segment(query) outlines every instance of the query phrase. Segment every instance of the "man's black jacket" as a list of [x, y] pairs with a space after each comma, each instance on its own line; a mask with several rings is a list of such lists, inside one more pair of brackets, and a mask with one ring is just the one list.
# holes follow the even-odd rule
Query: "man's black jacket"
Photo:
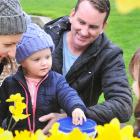
[[[107, 38], [103, 32], [88, 48], [82, 55], [78, 57], [78, 58], [72, 66], [66, 76], [66, 78], [71, 87], [77, 90], [87, 107], [87, 117], [93, 119], [99, 124], [108, 123], [112, 118], [116, 117], [121, 121], [119, 122], [124, 122], [128, 121], [132, 113], [132, 97], [131, 92], [129, 88], [128, 82], [125, 70], [125, 67], [122, 56], [122, 50], [111, 43]], [[62, 17], [48, 23], [44, 26], [44, 30], [51, 35], [56, 46], [55, 50], [53, 53], [53, 70], [58, 71], [56, 72], [62, 73], [63, 57], [63, 32], [70, 30], [70, 25], [68, 17]], [[98, 103], [99, 97], [103, 93], [105, 100], [106, 101], [102, 103]]]

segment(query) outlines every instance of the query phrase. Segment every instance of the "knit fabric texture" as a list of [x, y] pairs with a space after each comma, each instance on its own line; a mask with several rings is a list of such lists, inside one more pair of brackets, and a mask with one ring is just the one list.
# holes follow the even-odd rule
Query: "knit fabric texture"
[[18, 43], [16, 49], [16, 59], [17, 63], [20, 63], [28, 57], [32, 55], [34, 53], [47, 48], [50, 48], [52, 52], [54, 49], [54, 44], [52, 39], [50, 35], [48, 34], [42, 29], [37, 25], [34, 23], [32, 23], [27, 26], [27, 31], [24, 33], [23, 34], [21, 39]]
[[17, 0], [0, 0], [0, 35], [6, 35], [17, 34], [25, 32], [27, 28], [28, 18], [27, 14], [23, 11], [20, 5], [20, 2]]

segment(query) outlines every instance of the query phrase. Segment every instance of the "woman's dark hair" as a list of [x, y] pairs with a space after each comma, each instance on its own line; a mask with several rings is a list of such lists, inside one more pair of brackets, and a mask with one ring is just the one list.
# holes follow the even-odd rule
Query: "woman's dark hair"
[[14, 70], [14, 68], [13, 63], [11, 59], [12, 58], [6, 57], [2, 59], [1, 63], [3, 66], [7, 66], [7, 69], [9, 69], [8, 67], [10, 64], [10, 70], [12, 74]]
[[[129, 67], [129, 72], [133, 79], [136, 80], [135, 78], [136, 78], [134, 74], [135, 70], [136, 67], [138, 69], [137, 73], [138, 75], [137, 79], [138, 77], [138, 87], [140, 92], [140, 47], [134, 54], [130, 62]], [[138, 99], [137, 103], [134, 110], [135, 121], [134, 128], [134, 136], [136, 136], [140, 138], [140, 99]]]
[[110, 12], [110, 1], [108, 0], [78, 0], [75, 7], [75, 11], [77, 11], [80, 3], [83, 1], [87, 1], [95, 8], [100, 12], [102, 13], [106, 12], [106, 16], [104, 20], [104, 24], [106, 22], [109, 16]]
[[133, 79], [136, 80], [134, 76], [134, 70], [137, 65], [138, 73], [138, 85], [140, 89], [140, 47], [134, 54], [131, 60], [130, 59], [129, 68], [129, 72]]

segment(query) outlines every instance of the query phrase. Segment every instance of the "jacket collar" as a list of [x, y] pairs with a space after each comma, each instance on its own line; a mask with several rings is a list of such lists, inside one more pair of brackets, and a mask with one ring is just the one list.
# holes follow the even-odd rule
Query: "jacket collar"
[[[56, 35], [60, 36], [66, 31], [70, 30], [71, 26], [71, 25], [69, 21], [69, 17], [67, 16], [63, 16], [65, 17], [60, 17], [47, 23], [46, 25], [45, 23], [44, 30], [46, 31], [50, 30], [56, 34]], [[98, 38], [89, 46], [85, 52], [87, 54], [89, 55], [87, 56], [93, 56], [95, 57], [102, 49], [103, 48], [109, 43], [109, 41], [104, 33], [103, 33], [101, 34], [100, 34]], [[57, 43], [56, 45], [58, 45]]]
[[[21, 84], [27, 87], [27, 84], [24, 76], [24, 72], [21, 65], [20, 67], [19, 65], [19, 67], [16, 73], [15, 74], [14, 76], [13, 74], [13, 78], [15, 78], [18, 82], [23, 83]], [[51, 71], [39, 82], [40, 83], [41, 83], [50, 76]], [[47, 80], [46, 81], [47, 83]]]
[[23, 71], [22, 66], [19, 66], [17, 72], [16, 72], [14, 76], [13, 74], [13, 78], [17, 80], [17, 81], [21, 83], [25, 86], [27, 87], [26, 81], [24, 76], [24, 72]]
[[[64, 16], [66, 17], [61, 17], [52, 21], [48, 23], [44, 26], [45, 31], [50, 32], [52, 31], [59, 39], [59, 40], [55, 45], [57, 46], [54, 52], [55, 56], [56, 57], [57, 57], [58, 64], [60, 64], [57, 68], [58, 72], [61, 72], [63, 71], [60, 71], [62, 66], [62, 49], [62, 34], [66, 31], [70, 30], [70, 28], [71, 24], [70, 24], [68, 16]], [[95, 58], [103, 49], [109, 45], [110, 41], [109, 41], [104, 33], [101, 33], [98, 38], [87, 48], [83, 54], [79, 57], [78, 58], [70, 70], [69, 73], [71, 73], [77, 70], [83, 66], [83, 64], [85, 64], [91, 59]], [[53, 67], [55, 67], [54, 65]], [[59, 43], [61, 44], [58, 44]]]
[[47, 23], [44, 25], [44, 29], [45, 31], [50, 30], [56, 34], [56, 35], [60, 35], [65, 31], [70, 30], [70, 26], [69, 17], [67, 16], [63, 16], [65, 17], [60, 17]]

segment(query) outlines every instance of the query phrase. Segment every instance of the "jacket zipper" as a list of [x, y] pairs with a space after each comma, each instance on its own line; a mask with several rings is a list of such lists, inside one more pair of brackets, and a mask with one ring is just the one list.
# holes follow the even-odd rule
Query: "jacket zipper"
[[[35, 117], [36, 109], [36, 105], [37, 99], [36, 101], [37, 97], [38, 89], [41, 84], [48, 76], [48, 74], [38, 83], [36, 93], [34, 97], [34, 101], [35, 101], [33, 105], [32, 104], [32, 109], [33, 113], [32, 111], [33, 115], [33, 123], [31, 128], [31, 122], [30, 117], [26, 118], [28, 119], [28, 124], [30, 132], [33, 132], [34, 134], [35, 130]], [[19, 81], [20, 85], [21, 85], [25, 92], [26, 98], [26, 106], [27, 104], [26, 110], [26, 114], [28, 114], [28, 106], [29, 100], [28, 102], [29, 97], [28, 99], [28, 94], [26, 89], [21, 81]]]

